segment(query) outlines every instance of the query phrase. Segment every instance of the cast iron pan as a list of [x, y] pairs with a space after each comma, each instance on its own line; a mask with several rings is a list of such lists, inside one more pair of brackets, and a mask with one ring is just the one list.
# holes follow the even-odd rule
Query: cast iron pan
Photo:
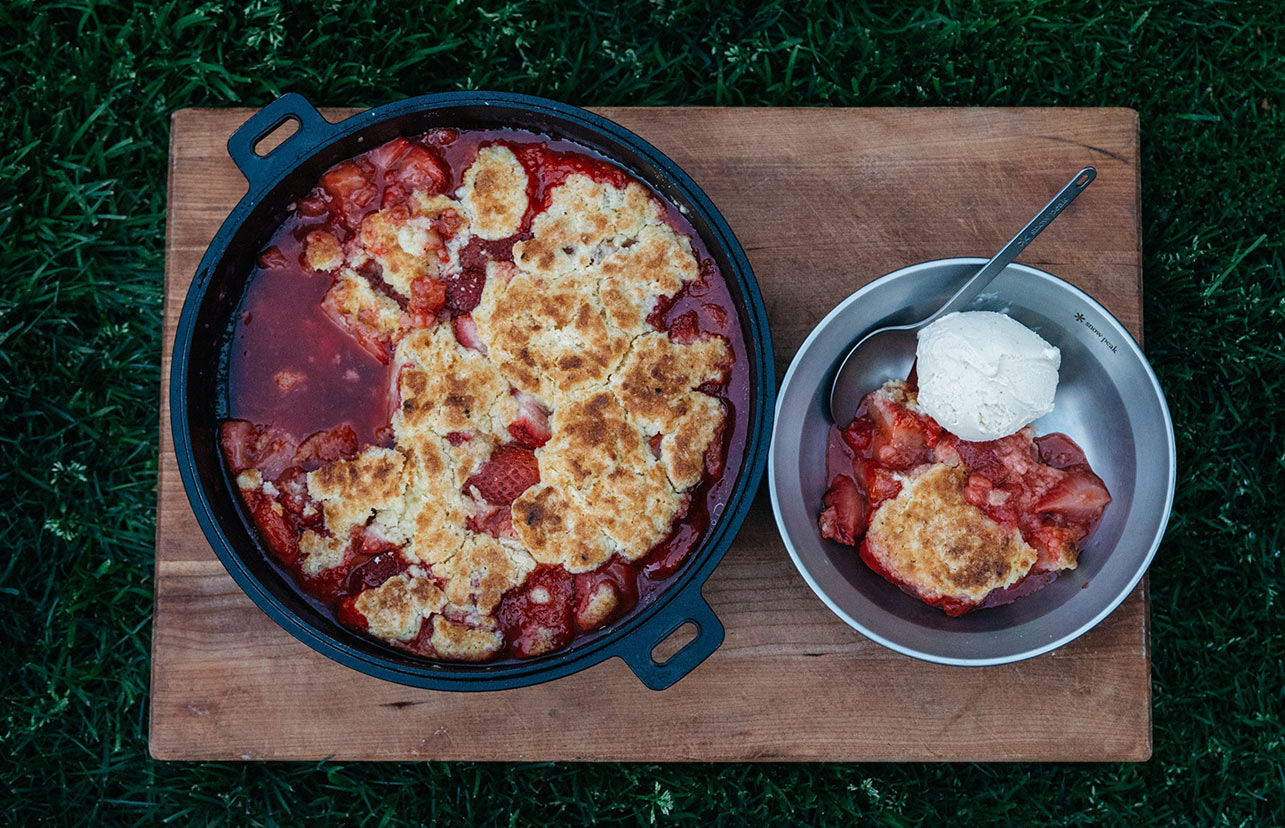
[[[373, 109], [336, 124], [329, 123], [299, 94], [286, 94], [252, 116], [229, 138], [228, 152], [250, 184], [247, 193], [220, 228], [199, 266], [181, 312], [174, 348], [171, 381], [172, 428], [180, 473], [199, 524], [227, 570], [255, 603], [288, 632], [317, 651], [358, 671], [402, 684], [444, 690], [498, 690], [541, 683], [581, 670], [614, 656], [622, 658], [647, 687], [663, 690], [691, 671], [723, 642], [724, 629], [701, 595], [700, 588], [725, 553], [747, 513], [765, 467], [775, 392], [773, 360], [763, 301], [744, 252], [714, 205], [682, 170], [647, 142], [608, 120], [578, 108], [536, 97], [501, 93], [448, 93], [412, 98]], [[302, 594], [262, 551], [221, 460], [216, 431], [227, 410], [225, 349], [232, 319], [258, 254], [298, 198], [305, 196], [328, 167], [401, 135], [418, 134], [437, 127], [469, 129], [516, 128], [574, 141], [614, 160], [684, 210], [724, 276], [740, 316], [750, 372], [750, 407], [742, 464], [725, 507], [680, 569], [646, 606], [559, 651], [541, 657], [476, 664], [436, 662], [404, 653], [344, 628]], [[689, 621], [698, 629], [696, 638], [662, 664], [652, 659], [653, 647]], [[292, 119], [298, 129], [279, 146], [261, 157], [254, 149], [263, 138]]]

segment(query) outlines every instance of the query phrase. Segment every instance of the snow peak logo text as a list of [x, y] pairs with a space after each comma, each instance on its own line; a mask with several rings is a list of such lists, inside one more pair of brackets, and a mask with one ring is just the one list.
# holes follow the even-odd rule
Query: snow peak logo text
[[1104, 334], [1090, 322], [1088, 321], [1083, 313], [1077, 313], [1074, 317], [1075, 321], [1082, 324], [1100, 338], [1100, 341], [1110, 349], [1114, 353], [1118, 353], [1118, 348], [1117, 344], [1108, 339], [1106, 335]]

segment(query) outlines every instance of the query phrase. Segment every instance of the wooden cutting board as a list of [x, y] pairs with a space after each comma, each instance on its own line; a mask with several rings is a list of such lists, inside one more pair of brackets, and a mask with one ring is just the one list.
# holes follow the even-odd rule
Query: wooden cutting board
[[[249, 110], [182, 110], [172, 116], [150, 748], [161, 759], [391, 760], [395, 759], [709, 761], [774, 760], [1145, 760], [1151, 752], [1147, 582], [1094, 631], [1053, 653], [1013, 665], [972, 669], [916, 662], [869, 641], [832, 616], [796, 573], [779, 538], [764, 485], [738, 538], [704, 589], [726, 629], [726, 643], [708, 660], [667, 692], [648, 691], [618, 659], [546, 685], [488, 693], [444, 693], [408, 688], [362, 675], [310, 651], [261, 613], [228, 576], [200, 532], [181, 485], [170, 435], [167, 384], [175, 325], [193, 272], [212, 236], [247, 187], [224, 149], [227, 136], [251, 114]], [[1069, 279], [1101, 301], [1139, 339], [1142, 332], [1137, 114], [1123, 109], [808, 109], [622, 108], [599, 111], [652, 142], [682, 166], [718, 205], [746, 249], [766, 299], [780, 377], [810, 328], [842, 298], [882, 273], [925, 259], [993, 253], [1083, 164], [1096, 165], [1099, 179], [1019, 260]], [[330, 111], [331, 121], [353, 112]]]

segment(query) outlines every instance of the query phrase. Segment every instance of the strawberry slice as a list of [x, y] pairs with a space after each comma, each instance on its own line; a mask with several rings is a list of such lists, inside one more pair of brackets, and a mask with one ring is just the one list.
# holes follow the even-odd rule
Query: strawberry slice
[[874, 426], [869, 417], [860, 417], [852, 421], [842, 433], [843, 440], [855, 453], [862, 454], [869, 448], [873, 439]]
[[496, 506], [510, 506], [516, 498], [540, 480], [539, 468], [535, 455], [528, 449], [512, 444], [504, 444], [495, 449], [488, 460], [466, 483], [465, 490], [476, 489], [483, 499]]
[[822, 536], [850, 546], [855, 546], [858, 538], [863, 534], [866, 528], [866, 507], [865, 500], [852, 479], [845, 475], [837, 475], [832, 482], [823, 499], [824, 509], [819, 520]]
[[298, 540], [299, 534], [290, 523], [282, 506], [275, 500], [264, 493], [262, 489], [242, 490], [243, 497], [263, 540], [273, 554], [283, 563], [289, 566], [297, 566], [301, 553]]
[[522, 587], [511, 591], [504, 596], [498, 614], [513, 654], [519, 657], [528, 657], [559, 649], [571, 640], [573, 633], [574, 576], [559, 565], [540, 565], [533, 570]]
[[460, 314], [468, 314], [480, 304], [486, 278], [485, 272], [475, 269], [466, 269], [460, 272], [448, 275], [444, 278], [445, 294], [445, 306]]
[[431, 153], [424, 147], [411, 143], [401, 156], [388, 168], [389, 175], [410, 192], [426, 191], [432, 194], [441, 193], [446, 187], [447, 177], [443, 169]]
[[294, 454], [293, 463], [301, 467], [305, 471], [312, 471], [332, 461], [354, 457], [359, 449], [358, 439], [353, 428], [346, 423], [331, 429], [317, 432], [304, 439]]
[[1112, 499], [1102, 480], [1085, 465], [1068, 467], [1065, 477], [1042, 495], [1033, 507], [1035, 512], [1061, 514], [1067, 521], [1088, 526], [1098, 519]]
[[508, 427], [509, 432], [519, 443], [532, 449], [539, 448], [549, 441], [552, 435], [551, 425], [548, 418], [548, 414], [532, 395], [515, 390], [514, 394], [518, 407], [518, 416]]
[[421, 276], [410, 282], [411, 294], [408, 306], [408, 310], [412, 316], [415, 325], [422, 328], [429, 327], [434, 323], [436, 314], [445, 306], [446, 298], [446, 289], [442, 282], [429, 276]]
[[486, 345], [481, 339], [475, 322], [469, 313], [453, 317], [452, 324], [455, 336], [460, 345], [477, 351], [485, 355], [487, 351]]
[[1078, 555], [1078, 542], [1082, 536], [1080, 532], [1068, 527], [1040, 526], [1031, 530], [1022, 530], [1023, 538], [1037, 550], [1037, 561], [1034, 567], [1036, 571], [1057, 571], [1075, 566]]
[[1058, 469], [1065, 469], [1077, 465], [1087, 465], [1087, 459], [1082, 449], [1072, 440], [1064, 434], [1054, 432], [1034, 439], [1040, 457], [1044, 463]]
[[338, 204], [340, 213], [346, 224], [351, 229], [357, 227], [377, 194], [377, 189], [374, 179], [375, 171], [368, 162], [346, 161], [326, 172], [321, 178], [321, 186]]
[[229, 420], [220, 425], [220, 444], [226, 459], [234, 474], [251, 468], [259, 469], [266, 479], [275, 479], [292, 463], [296, 450], [296, 441], [290, 434], [275, 426], [257, 425], [245, 420]]
[[671, 339], [683, 345], [691, 345], [701, 334], [698, 315], [695, 310], [689, 310], [676, 317], [669, 325], [669, 334]]
[[374, 165], [381, 170], [387, 170], [398, 162], [410, 148], [412, 144], [408, 139], [399, 136], [369, 151], [367, 156]]
[[576, 574], [574, 578], [574, 619], [577, 628], [583, 632], [598, 628], [633, 608], [638, 601], [637, 584], [637, 572], [631, 563], [616, 555], [606, 564], [593, 571]]
[[490, 535], [498, 539], [505, 540], [519, 541], [512, 524], [512, 510], [508, 507], [491, 507], [484, 512], [476, 515], [470, 515], [466, 520], [466, 528], [475, 533]]
[[906, 470], [929, 460], [932, 446], [937, 442], [942, 430], [935, 422], [928, 418], [918, 416], [901, 405], [895, 404], [876, 392], [869, 397], [869, 413], [873, 426], [873, 455], [880, 463], [895, 469]]

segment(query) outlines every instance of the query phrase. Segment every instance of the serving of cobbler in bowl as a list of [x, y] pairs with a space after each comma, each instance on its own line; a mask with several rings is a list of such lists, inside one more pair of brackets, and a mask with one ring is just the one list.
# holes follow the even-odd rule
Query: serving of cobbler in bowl
[[1050, 274], [1023, 265], [1010, 265], [968, 312], [946, 316], [921, 331], [915, 369], [869, 390], [858, 408], [829, 423], [822, 400], [836, 363], [865, 329], [920, 319], [942, 304], [983, 261], [955, 259], [914, 265], [874, 281], [834, 308], [800, 347], [782, 384], [769, 461], [769, 478], [776, 519], [794, 563], [815, 593], [845, 622], [871, 639], [906, 655], [946, 664], [981, 666], [1034, 657], [1075, 639], [1106, 617], [1138, 585], [1160, 541], [1171, 508], [1176, 469], [1172, 427], [1162, 393], [1140, 350], [1122, 326], [1090, 296]]
[[[653, 150], [557, 105], [535, 114], [446, 97], [365, 115], [370, 124], [311, 124], [317, 131], [348, 134], [281, 166], [285, 177], [261, 202], [278, 200], [268, 234], [243, 216], [229, 244], [249, 266], [234, 274], [226, 250], [212, 265], [231, 273], [216, 294], [198, 275], [188, 329], [196, 329], [177, 388], [190, 447], [207, 428], [215, 449], [189, 447], [192, 477], [211, 477], [218, 462], [227, 491], [217, 498], [200, 488], [194, 505], [223, 509], [204, 526], [225, 563], [260, 606], [303, 640], [353, 667], [407, 683], [474, 690], [546, 680], [618, 654], [652, 687], [670, 684], [716, 648], [722, 630], [699, 596], [700, 584], [731, 541], [763, 464], [772, 369], [757, 288], [730, 231], [678, 168], [648, 167]], [[698, 626], [698, 639], [666, 663], [651, 662], [651, 646], [687, 620]], [[217, 387], [194, 400], [193, 362]], [[217, 327], [217, 342], [201, 341], [201, 312]], [[250, 178], [258, 162], [241, 152], [239, 161]], [[242, 526], [226, 519], [231, 504]]]

